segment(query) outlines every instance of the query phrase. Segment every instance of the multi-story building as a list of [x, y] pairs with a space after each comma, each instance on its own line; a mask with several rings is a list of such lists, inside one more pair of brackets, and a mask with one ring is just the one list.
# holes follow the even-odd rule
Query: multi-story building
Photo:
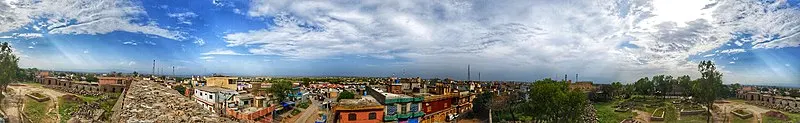
[[344, 99], [337, 101], [339, 102], [336, 106], [332, 108], [333, 116], [333, 123], [373, 123], [382, 122], [384, 119], [384, 106], [379, 103], [375, 99], [370, 96], [364, 96], [360, 99]]
[[238, 88], [238, 77], [220, 76], [214, 76], [210, 77], [206, 77], [205, 79], [206, 81], [206, 85], [204, 86], [215, 86], [232, 90], [237, 90]]
[[121, 92], [131, 84], [134, 80], [134, 78], [126, 77], [98, 77], [99, 82], [98, 83], [98, 84], [102, 90], [102, 91], [107, 92]]
[[226, 101], [227, 105], [226, 114], [231, 117], [240, 121], [251, 122], [272, 122], [273, 111], [279, 106], [274, 104], [270, 104], [268, 98], [251, 94], [242, 94], [236, 95], [232, 98]]
[[214, 86], [201, 86], [203, 87], [198, 87], [194, 89], [194, 95], [193, 97], [197, 103], [201, 104], [204, 108], [215, 113], [222, 113], [227, 106], [226, 105], [226, 101], [239, 93], [234, 90], [228, 89], [220, 87]]
[[460, 95], [452, 94], [439, 95], [425, 94], [417, 94], [425, 97], [422, 103], [422, 110], [426, 115], [420, 119], [422, 123], [439, 123], [448, 122], [453, 119], [449, 117], [453, 117], [458, 114], [456, 106], [456, 98]]
[[[421, 111], [421, 103], [425, 97], [417, 96], [419, 97], [413, 97], [402, 93], [402, 91], [396, 91], [397, 90], [396, 88], [401, 86], [397, 84], [392, 84], [384, 87], [387, 89], [383, 89], [379, 86], [367, 88], [368, 94], [374, 98], [381, 104], [385, 107], [384, 111], [384, 115], [383, 122], [410, 122], [412, 123], [419, 122], [419, 118], [425, 115], [425, 113]], [[395, 91], [386, 91], [384, 90], [395, 90]]]

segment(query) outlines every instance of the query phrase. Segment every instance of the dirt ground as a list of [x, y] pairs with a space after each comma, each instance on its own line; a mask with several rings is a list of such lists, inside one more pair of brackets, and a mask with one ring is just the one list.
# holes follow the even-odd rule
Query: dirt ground
[[[36, 92], [49, 96], [51, 99], [47, 109], [48, 113], [46, 114], [56, 114], [47, 118], [42, 120], [49, 122], [57, 122], [60, 117], [58, 114], [58, 100], [57, 102], [58, 97], [68, 94], [69, 93], [60, 92], [55, 90], [44, 88], [37, 84], [24, 84], [20, 85], [11, 85], [7, 87], [13, 90], [13, 96], [12, 94], [8, 97], [3, 100], [2, 103], [4, 105], [2, 110], [8, 115], [10, 122], [15, 123], [19, 122], [24, 120], [19, 117], [21, 112], [19, 107], [22, 107], [24, 103], [24, 99], [28, 98], [24, 95]], [[17, 105], [17, 102], [23, 102], [19, 105]]]
[[753, 117], [749, 119], [752, 120], [752, 123], [760, 123], [758, 122], [762, 120], [762, 118], [761, 114], [770, 111], [770, 109], [768, 109], [748, 104], [738, 101], [731, 101], [728, 103], [717, 103], [713, 104], [716, 105], [723, 109], [723, 113], [728, 114], [729, 114], [728, 117], [731, 118], [737, 118], [734, 116], [729, 113], [738, 109], [743, 109], [749, 111], [753, 113]]
[[637, 117], [636, 115], [635, 120], [646, 123], [649, 122], [650, 118], [650, 113], [642, 111], [636, 110], [631, 110], [636, 113], [637, 113]]

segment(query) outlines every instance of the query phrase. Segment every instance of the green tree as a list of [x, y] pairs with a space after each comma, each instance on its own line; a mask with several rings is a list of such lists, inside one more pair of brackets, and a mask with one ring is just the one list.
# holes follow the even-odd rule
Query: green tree
[[528, 93], [531, 101], [525, 102], [523, 106], [521, 106], [524, 116], [531, 116], [537, 120], [546, 120], [558, 122], [579, 122], [583, 120], [581, 116], [585, 113], [584, 109], [587, 103], [587, 95], [577, 90], [571, 90], [567, 88], [567, 82], [558, 82], [548, 78], [549, 79], [539, 80], [533, 83], [531, 89]]
[[[717, 99], [719, 91], [722, 87], [722, 73], [716, 70], [715, 64], [711, 61], [701, 61], [699, 65], [698, 64], [698, 69], [702, 76], [698, 80], [698, 84], [694, 87], [697, 89], [695, 95], [697, 102], [704, 104], [708, 107], [708, 112], [711, 112], [711, 108], [713, 107], [713, 102]], [[707, 118], [707, 122], [711, 122], [710, 114]]]
[[349, 91], [344, 91], [340, 93], [337, 98], [337, 101], [341, 99], [355, 99], [355, 94]]
[[92, 75], [91, 76], [87, 76], [86, 79], [86, 81], [91, 82], [99, 82], [99, 79], [96, 77]]
[[179, 92], [179, 93], [184, 94], [186, 90], [186, 87], [182, 86], [183, 85], [179, 85], [172, 88], [174, 89]]
[[658, 93], [662, 96], [666, 96], [667, 94], [672, 92], [673, 83], [674, 81], [672, 76], [658, 75], [659, 76], [654, 76], [652, 82], [656, 85], [656, 89]]
[[[16, 77], [19, 70], [18, 64], [19, 58], [13, 54], [12, 47], [7, 42], [3, 42], [0, 46], [0, 92], [4, 92], [6, 89], [8, 84], [12, 82], [16, 82], [17, 81]], [[1, 100], [3, 98], [1, 97], [0, 97]]]
[[481, 119], [488, 119], [489, 109], [492, 104], [494, 95], [492, 93], [488, 92], [486, 92], [479, 94], [473, 101], [474, 106], [473, 104], [472, 106], [474, 117]]
[[612, 91], [610, 92], [613, 98], [614, 97], [615, 97], [621, 94], [622, 94], [623, 90], [622, 90], [624, 85], [623, 85], [619, 82], [612, 82], [611, 85], [611, 89]]
[[654, 88], [655, 86], [653, 82], [649, 80], [650, 79], [646, 77], [640, 79], [634, 83], [635, 91], [637, 93], [643, 95], [651, 95], [653, 94], [655, 90]]
[[690, 76], [686, 75], [679, 77], [677, 79], [678, 86], [684, 95], [685, 96], [693, 95], [692, 94], [692, 88], [693, 86], [692, 81]]
[[291, 93], [292, 83], [288, 81], [278, 81], [273, 83], [272, 83], [271, 87], [268, 90], [268, 92], [272, 93], [275, 98], [280, 102], [286, 101], [289, 93]]

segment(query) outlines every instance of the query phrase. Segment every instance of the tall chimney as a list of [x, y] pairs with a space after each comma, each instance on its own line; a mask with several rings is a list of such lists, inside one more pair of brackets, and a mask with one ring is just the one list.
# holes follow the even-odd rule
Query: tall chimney
[[153, 60], [153, 63], [151, 75], [155, 75], [155, 72], [156, 60]]
[[470, 74], [471, 76], [470, 71], [470, 66], [468, 63], [468, 81], [471, 81]]

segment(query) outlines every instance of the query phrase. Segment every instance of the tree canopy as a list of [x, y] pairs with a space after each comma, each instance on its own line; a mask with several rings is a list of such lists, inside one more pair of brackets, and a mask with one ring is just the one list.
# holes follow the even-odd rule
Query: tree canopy
[[5, 91], [6, 88], [8, 84], [12, 82], [16, 82], [19, 70], [18, 64], [19, 58], [13, 54], [13, 50], [11, 46], [7, 42], [3, 42], [0, 46], [0, 91]]
[[275, 96], [277, 100], [281, 102], [288, 100], [288, 94], [291, 93], [292, 83], [288, 81], [279, 81], [272, 83], [272, 84], [268, 91], [273, 94], [274, 98]]

